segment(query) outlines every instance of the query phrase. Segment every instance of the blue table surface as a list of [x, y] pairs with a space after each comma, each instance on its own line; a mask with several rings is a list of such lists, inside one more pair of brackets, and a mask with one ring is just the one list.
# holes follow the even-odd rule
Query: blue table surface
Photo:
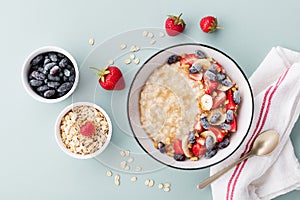
[[[41, 1], [33, 0], [2, 1], [0, 8], [0, 53], [1, 57], [0, 100], [2, 106], [0, 119], [1, 131], [0, 193], [0, 199], [109, 199], [164, 199], [182, 199], [187, 197], [193, 199], [212, 199], [211, 191], [209, 187], [201, 191], [196, 189], [195, 185], [209, 175], [209, 169], [187, 171], [164, 167], [152, 172], [147, 172], [136, 175], [138, 179], [134, 184], [129, 179], [135, 175], [121, 171], [107, 163], [95, 159], [85, 160], [77, 160], [67, 156], [58, 147], [54, 138], [54, 124], [57, 116], [64, 107], [72, 103], [73, 98], [54, 104], [46, 104], [35, 101], [25, 92], [21, 82], [21, 71], [24, 60], [33, 50], [46, 45], [54, 45], [64, 48], [74, 56], [79, 66], [86, 62], [89, 54], [104, 41], [120, 33], [136, 29], [163, 28], [167, 14], [178, 14], [182, 12], [186, 25], [185, 36], [191, 38], [195, 41], [216, 47], [231, 56], [242, 68], [249, 78], [273, 46], [281, 46], [295, 50], [300, 51], [299, 1], [293, 0], [280, 1], [268, 0], [261, 1], [257, 0], [236, 1], [232, 0], [217, 1], [213, 0], [191, 1], [172, 0], [156, 1], [132, 0], [123, 1], [95, 0], [80, 1], [62, 0]], [[211, 34], [205, 34], [199, 30], [199, 19], [206, 15], [213, 15], [218, 17], [219, 23], [224, 29]], [[114, 150], [130, 148], [134, 151], [140, 151], [133, 138], [121, 134], [117, 127], [113, 136], [113, 140], [117, 145]], [[300, 157], [300, 139], [299, 135], [300, 123], [298, 119], [291, 135], [296, 155]], [[105, 172], [110, 168], [114, 175], [118, 173], [122, 179], [119, 187], [115, 186], [113, 177], [107, 177]], [[300, 199], [300, 191], [293, 191], [277, 198], [279, 200], [288, 199]], [[156, 186], [160, 183], [171, 182], [171, 192], [163, 192]], [[144, 185], [146, 178], [155, 180], [155, 186], [151, 188]], [[95, 38], [95, 45], [91, 46], [87, 41], [91, 38]], [[172, 39], [174, 43], [180, 43], [181, 36]], [[109, 156], [118, 157], [118, 155], [106, 152]], [[73, 95], [80, 95], [78, 89]], [[102, 99], [104, 106], [109, 103]], [[81, 80], [79, 84], [83, 84], [85, 80]]]

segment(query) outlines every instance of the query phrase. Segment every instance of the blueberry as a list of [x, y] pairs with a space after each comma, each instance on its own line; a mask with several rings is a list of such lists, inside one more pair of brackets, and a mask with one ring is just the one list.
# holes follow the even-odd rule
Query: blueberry
[[181, 154], [174, 154], [174, 159], [177, 161], [184, 161], [185, 159], [185, 155]]
[[69, 78], [69, 80], [70, 82], [74, 82], [75, 80], [75, 75], [71, 75]]
[[206, 137], [205, 145], [207, 150], [212, 150], [214, 146], [214, 141], [213, 137], [209, 135], [209, 136]]
[[70, 75], [70, 71], [68, 69], [64, 69], [64, 72], [63, 72], [66, 77], [69, 77]]
[[60, 84], [59, 82], [58, 82], [49, 82], [48, 81], [47, 86], [52, 88], [56, 88], [61, 85]]
[[211, 126], [210, 125], [208, 121], [206, 116], [201, 116], [200, 120], [203, 128], [206, 129], [207, 129]]
[[63, 80], [64, 82], [68, 82], [69, 78], [65, 76], [63, 76]]
[[221, 114], [222, 113], [217, 112], [213, 114], [210, 120], [211, 123], [215, 123], [218, 122], [219, 118], [220, 120]]
[[206, 57], [205, 53], [200, 50], [196, 50], [195, 52], [195, 56], [196, 55], [201, 59]]
[[44, 61], [44, 65], [45, 65], [51, 62], [52, 61], [48, 58], [47, 57]]
[[226, 137], [222, 140], [224, 141], [222, 141], [219, 143], [218, 143], [217, 147], [219, 148], [217, 149], [222, 149], [227, 147], [230, 143], [230, 141], [228, 137]]
[[74, 83], [68, 82], [64, 83], [56, 90], [59, 92], [64, 92], [68, 91], [72, 88], [73, 84]]
[[217, 65], [213, 64], [212, 64], [208, 70], [214, 73], [216, 73], [218, 68]]
[[59, 62], [59, 66], [63, 68], [67, 67], [68, 63], [68, 58], [64, 58]]
[[232, 82], [226, 79], [222, 81], [221, 80], [222, 85], [229, 87], [232, 87], [233, 86]]
[[38, 92], [43, 92], [49, 89], [50, 88], [46, 85], [43, 85], [39, 87], [36, 89]]
[[39, 67], [38, 66], [37, 71], [40, 72], [44, 73], [44, 68], [43, 67]]
[[55, 93], [55, 90], [48, 90], [44, 92], [43, 96], [47, 98], [48, 98], [52, 97]]
[[223, 124], [220, 124], [220, 128], [224, 130], [230, 130], [231, 129], [231, 125], [225, 123], [221, 123]]
[[30, 82], [29, 82], [31, 86], [36, 87], [40, 86], [44, 83], [42, 81], [38, 80], [30, 80]]
[[62, 97], [63, 96], [68, 92], [59, 92], [58, 94], [57, 92], [57, 97]]
[[51, 59], [51, 61], [55, 62], [59, 61], [58, 60], [56, 53], [52, 52], [51, 52], [48, 54], [50, 59]]
[[61, 71], [58, 76], [61, 77], [65, 76], [64, 75], [63, 71], [62, 73]]
[[53, 68], [56, 64], [57, 63], [52, 62], [51, 63], [47, 63], [44, 67], [44, 70], [48, 71]]
[[39, 55], [37, 56], [33, 59], [31, 64], [33, 65], [37, 65], [38, 64], [43, 60], [44, 56], [43, 55]]
[[52, 81], [56, 81], [59, 82], [60, 81], [60, 77], [51, 75], [52, 74], [48, 74], [48, 79]]
[[225, 79], [226, 77], [226, 75], [222, 73], [217, 73], [219, 74], [216, 74], [218, 82], [219, 81], [221, 81]]
[[180, 56], [174, 55], [173, 55], [169, 57], [167, 62], [168, 64], [172, 64], [180, 60]]
[[55, 66], [51, 68], [50, 73], [51, 75], [55, 75], [60, 72], [60, 70], [59, 66], [55, 65]]
[[188, 137], [188, 141], [190, 144], [194, 144], [196, 142], [196, 138], [195, 133], [197, 132], [193, 131], [190, 131]]
[[216, 147], [215, 149], [213, 149], [206, 151], [205, 156], [207, 158], [211, 158], [216, 155], [216, 154], [218, 150]]
[[226, 115], [226, 122], [230, 123], [233, 119], [234, 117], [234, 112], [231, 110], [227, 110]]
[[208, 71], [205, 72], [206, 77], [212, 81], [216, 81], [216, 75], [212, 72], [208, 70]]
[[240, 94], [238, 90], [237, 90], [233, 92], [233, 100], [235, 104], [239, 104], [240, 102]]
[[166, 152], [165, 145], [164, 143], [160, 141], [158, 144], [158, 148], [161, 153], [165, 153]]
[[37, 71], [33, 71], [31, 74], [31, 76], [35, 78], [37, 80], [44, 80], [46, 77], [44, 74]]
[[192, 65], [189, 69], [189, 73], [192, 74], [198, 73], [201, 69], [203, 67], [199, 64], [196, 64]]
[[61, 58], [64, 58], [65, 56], [63, 54], [59, 53], [57, 53], [57, 56]]

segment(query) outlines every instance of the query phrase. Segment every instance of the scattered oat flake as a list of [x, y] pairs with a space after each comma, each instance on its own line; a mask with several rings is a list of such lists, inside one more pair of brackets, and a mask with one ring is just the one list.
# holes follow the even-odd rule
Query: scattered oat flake
[[131, 156], [127, 161], [128, 163], [132, 163], [134, 160], [133, 156], [132, 158]]
[[152, 43], [152, 45], [156, 43], [156, 40], [152, 39], [150, 42], [151, 45]]
[[158, 188], [161, 189], [164, 187], [162, 183], [160, 183], [159, 185], [158, 183]]
[[158, 34], [160, 38], [161, 36], [161, 38], [165, 36], [166, 35], [162, 32], [159, 32]]
[[139, 64], [140, 60], [139, 58], [136, 58], [134, 61], [135, 64]]
[[170, 183], [166, 183], [165, 182], [164, 187], [170, 187]]
[[132, 177], [131, 180], [132, 182], [136, 182], [137, 181], [137, 177]]
[[138, 165], [135, 169], [135, 171], [139, 172], [140, 171], [143, 169], [139, 166]]
[[149, 182], [148, 186], [151, 187], [154, 185], [154, 181], [153, 180], [149, 180]]
[[131, 60], [130, 59], [126, 59], [124, 60], [125, 64], [130, 64], [131, 62]]
[[148, 31], [143, 31], [143, 34], [142, 34], [145, 38], [148, 34]]
[[129, 169], [130, 171], [130, 166], [127, 165], [124, 169], [128, 171]]
[[111, 65], [115, 64], [114, 63], [114, 62], [111, 58], [109, 61], [108, 59], [108, 64]]
[[147, 179], [145, 182], [145, 185], [148, 186], [150, 181], [150, 180]]
[[123, 169], [125, 169], [127, 165], [126, 161], [122, 161], [120, 164], [120, 167]]
[[112, 173], [109, 169], [106, 174], [107, 174], [108, 177], [111, 177], [112, 175]]
[[119, 186], [120, 184], [120, 178], [118, 174], [115, 176], [115, 185]]
[[126, 150], [125, 153], [126, 156], [129, 156], [130, 155], [130, 151], [128, 150]]
[[89, 39], [89, 43], [92, 47], [94, 44], [94, 39], [92, 38]]
[[121, 50], [125, 49], [127, 46], [126, 44], [121, 44], [120, 47]]
[[120, 154], [123, 158], [125, 156], [125, 152], [122, 150], [121, 149]]
[[170, 188], [169, 187], [165, 187], [164, 190], [165, 192], [169, 192], [170, 190]]
[[131, 53], [130, 55], [130, 59], [134, 59], [135, 58], [135, 54]]
[[152, 38], [154, 37], [154, 34], [152, 32], [148, 32], [147, 37]]

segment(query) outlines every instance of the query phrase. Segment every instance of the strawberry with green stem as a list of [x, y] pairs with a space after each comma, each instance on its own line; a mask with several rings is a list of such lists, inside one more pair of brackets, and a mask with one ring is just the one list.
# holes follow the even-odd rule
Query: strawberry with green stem
[[97, 75], [99, 79], [98, 80], [100, 85], [103, 89], [110, 90], [121, 90], [125, 88], [125, 82], [121, 72], [120, 69], [115, 66], [108, 66], [103, 69], [99, 69], [94, 67], [89, 67], [89, 68], [97, 71], [96, 75]]
[[170, 36], [175, 36], [183, 32], [185, 28], [186, 25], [183, 19], [181, 18], [182, 14], [181, 12], [179, 16], [169, 15], [168, 16], [167, 20], [165, 21], [165, 25], [166, 33]]

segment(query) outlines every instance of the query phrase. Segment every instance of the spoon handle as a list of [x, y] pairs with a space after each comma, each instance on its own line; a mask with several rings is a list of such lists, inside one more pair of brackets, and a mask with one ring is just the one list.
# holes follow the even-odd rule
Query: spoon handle
[[232, 168], [239, 163], [252, 156], [253, 156], [252, 152], [251, 151], [249, 152], [239, 159], [226, 167], [210, 177], [206, 179], [199, 184], [198, 185], [198, 189], [202, 189], [213, 182], [214, 181], [227, 172]]

